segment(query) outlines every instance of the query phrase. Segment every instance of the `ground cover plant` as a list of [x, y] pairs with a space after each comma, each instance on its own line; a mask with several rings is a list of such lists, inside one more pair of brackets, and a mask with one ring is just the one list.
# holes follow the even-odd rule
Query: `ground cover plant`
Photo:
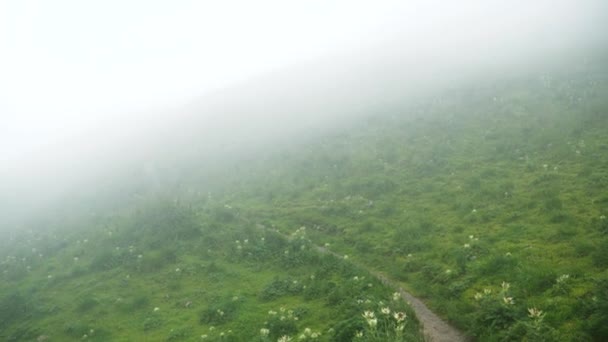
[[45, 235], [32, 232], [14, 241], [8, 256], [3, 257], [0, 314], [2, 340], [11, 341], [29, 340], [156, 341], [208, 340], [213, 341], [274, 341], [281, 339], [350, 341], [353, 336], [365, 333], [364, 312], [381, 308], [400, 315], [399, 335], [408, 340], [421, 340], [417, 319], [403, 301], [393, 299], [393, 291], [365, 272], [336, 257], [315, 251], [304, 230], [297, 227], [290, 238], [262, 229], [252, 221], [235, 217], [226, 206], [210, 203], [200, 210], [164, 199], [154, 199], [100, 220], [94, 228], [75, 231], [58, 230]]
[[258, 168], [235, 174], [233, 191], [226, 195], [225, 201], [240, 211], [259, 215], [279, 227], [300, 224], [312, 228], [309, 235], [317, 244], [328, 244], [335, 250], [401, 281], [403, 286], [423, 298], [438, 312], [474, 337], [484, 340], [604, 340], [608, 337], [602, 323], [606, 318], [605, 303], [607, 229], [608, 141], [608, 87], [605, 70], [587, 73], [571, 72], [520, 78], [505, 82], [449, 91], [405, 109], [389, 109], [359, 125], [275, 158], [262, 159]]
[[[424, 300], [435, 311], [479, 341], [575, 341], [608, 339], [608, 253], [608, 78], [605, 70], [589, 68], [526, 76], [450, 89], [403, 105], [380, 108], [361, 121], [347, 123], [333, 132], [301, 143], [268, 150], [222, 170], [212, 184], [202, 183], [205, 165], [189, 164], [197, 170], [170, 187], [140, 192], [119, 208], [96, 213], [74, 211], [36, 222], [2, 242], [0, 269], [0, 337], [5, 340], [205, 340], [250, 341], [305, 340], [350, 341], [421, 340], [419, 323], [411, 310], [373, 276], [352, 265], [351, 260], [384, 274]], [[318, 245], [343, 257], [318, 252]]]

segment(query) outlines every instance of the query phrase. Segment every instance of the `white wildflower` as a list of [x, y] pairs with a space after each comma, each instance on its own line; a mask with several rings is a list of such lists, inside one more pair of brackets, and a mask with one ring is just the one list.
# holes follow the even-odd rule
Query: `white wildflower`
[[375, 318], [375, 315], [373, 311], [370, 311], [366, 310], [365, 312], [364, 310], [363, 316], [366, 320], [369, 319]]
[[397, 322], [404, 322], [407, 317], [406, 313], [402, 312], [395, 312], [393, 315], [393, 316]]
[[534, 318], [542, 318], [544, 315], [543, 311], [536, 308], [528, 308], [529, 317]]

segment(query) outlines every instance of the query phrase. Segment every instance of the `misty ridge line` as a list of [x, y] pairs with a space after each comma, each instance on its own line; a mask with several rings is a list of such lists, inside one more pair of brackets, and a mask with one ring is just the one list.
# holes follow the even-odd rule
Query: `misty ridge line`
[[[443, 90], [474, 84], [490, 83], [501, 79], [516, 78], [531, 73], [552, 72], [586, 64], [595, 51], [581, 42], [581, 49], [573, 49], [577, 44], [543, 49], [518, 50], [508, 54], [509, 46], [498, 48], [499, 42], [487, 45], [484, 53], [459, 49], [459, 42], [446, 42], [441, 48], [429, 46], [415, 50], [397, 39], [388, 46], [382, 45], [376, 49], [353, 52], [275, 72], [238, 85], [211, 93], [187, 104], [169, 109], [157, 109], [101, 124], [92, 131], [85, 131], [79, 136], [53, 147], [23, 164], [2, 168], [2, 195], [0, 201], [10, 208], [22, 208], [26, 216], [33, 212], [25, 208], [40, 208], [100, 184], [110, 188], [125, 183], [130, 178], [145, 178], [151, 169], [174, 169], [172, 178], [179, 177], [179, 166], [194, 160], [207, 160], [210, 168], [236, 158], [251, 157], [259, 150], [308, 140], [380, 112], [404, 108], [410, 103], [431, 97]], [[18, 210], [4, 209], [9, 212]]]
[[[250, 125], [252, 120], [260, 126], [263, 120], [301, 116], [301, 109], [307, 117], [316, 116], [325, 109], [325, 116], [335, 115], [336, 109], [329, 106], [333, 101], [341, 110], [346, 104], [358, 100], [381, 99], [385, 101], [391, 96], [389, 88], [398, 86], [400, 96], [406, 91], [416, 91], [425, 87], [436, 87], [438, 83], [472, 73], [483, 73], [488, 66], [512, 68], [515, 63], [545, 63], [567, 52], [585, 48], [606, 37], [591, 33], [599, 32], [601, 2], [584, 2], [574, 7], [567, 1], [550, 2], [555, 13], [545, 13], [548, 3], [542, 2], [527, 6], [517, 15], [509, 11], [509, 6], [499, 6], [491, 11], [491, 6], [484, 6], [470, 14], [475, 21], [467, 22], [463, 17], [449, 19], [447, 12], [434, 19], [444, 18], [445, 22], [437, 22], [434, 29], [421, 24], [404, 24], [406, 31], [397, 36], [390, 35], [381, 42], [374, 45], [364, 42], [361, 48], [310, 62], [303, 66], [296, 66], [253, 79], [243, 85], [213, 92], [185, 107], [160, 110], [155, 108], [122, 115], [107, 113], [109, 122], [99, 119], [90, 129], [83, 128], [81, 134], [64, 143], [77, 152], [74, 141], [84, 149], [92, 150], [112, 147], [107, 141], [119, 144], [131, 137], [140, 142], [138, 135], [159, 134], [164, 125], [181, 131], [187, 123], [181, 118], [194, 116], [202, 118], [195, 129], [201, 130], [234, 129], [234, 127]], [[52, 147], [40, 153], [53, 154], [66, 147], [60, 144], [56, 149]], [[256, 98], [266, 106], [256, 112]], [[233, 102], [239, 102], [252, 108], [238, 108]], [[264, 118], [260, 115], [270, 107], [274, 107]], [[370, 84], [366, 89], [358, 82]], [[564, 14], [569, 8], [571, 13]]]
[[[406, 52], [411, 50], [398, 46], [393, 52], [374, 53], [367, 50], [359, 55], [346, 55], [290, 68], [251, 80], [242, 84], [211, 93], [186, 105], [165, 110], [168, 114], [150, 115], [146, 112], [134, 117], [125, 116], [124, 122], [112, 122], [101, 129], [110, 134], [110, 141], [131, 143], [138, 142], [144, 152], [146, 146], [154, 146], [155, 151], [162, 151], [162, 146], [189, 144], [189, 139], [202, 140], [212, 146], [243, 142], [254, 142], [263, 137], [280, 135], [280, 131], [297, 129], [309, 125], [324, 125], [360, 115], [369, 115], [369, 111], [387, 105], [407, 103], [408, 99], [467, 83], [492, 80], [498, 77], [521, 75], [530, 69], [547, 68], [569, 57], [564, 51], [551, 51], [559, 57], [548, 60], [534, 52], [511, 56], [504, 50], [488, 44], [486, 53], [471, 56], [466, 53], [443, 55], [434, 49], [417, 51], [414, 55]], [[92, 146], [98, 146], [97, 142], [93, 141]]]
[[[297, 100], [300, 109], [309, 104], [307, 117], [326, 108], [324, 115], [335, 115], [336, 110], [325, 103], [336, 101], [340, 110], [349, 101], [359, 98], [363, 101], [389, 96], [390, 83], [399, 83], [402, 88], [404, 80], [416, 85], [414, 91], [427, 86], [433, 87], [440, 81], [479, 71], [491, 65], [508, 67], [518, 60], [529, 64], [533, 60], [547, 62], [567, 52], [607, 43], [605, 36], [608, 8], [604, 2], [595, 0], [573, 2], [568, 0], [526, 2], [517, 0], [507, 3], [496, 1], [466, 1], [459, 4], [439, 4], [431, 2], [413, 2], [406, 6], [378, 5], [381, 9], [392, 8], [403, 16], [402, 22], [394, 23], [372, 38], [360, 32], [359, 42], [333, 49], [334, 56], [312, 60], [303, 67], [297, 65], [250, 80], [249, 84], [209, 93], [203, 101], [197, 101], [185, 108], [176, 106], [163, 110], [149, 108], [136, 113], [113, 108], [112, 91], [93, 96], [101, 101], [89, 104], [80, 116], [53, 113], [52, 105], [48, 107], [49, 114], [67, 122], [57, 122], [41, 118], [50, 128], [36, 127], [37, 122], [30, 123], [36, 130], [28, 133], [31, 141], [49, 141], [47, 134], [60, 141], [27, 155], [24, 159], [47, 159], [42, 163], [50, 163], [64, 149], [79, 157], [84, 154], [99, 153], [124, 143], [131, 137], [136, 141], [144, 141], [138, 137], [163, 131], [159, 126], [176, 126], [179, 131], [184, 128], [183, 115], [203, 117], [204, 126], [210, 129], [216, 124], [221, 128], [227, 125], [231, 129], [239, 125], [247, 125], [249, 120], [263, 121], [255, 111], [231, 113], [224, 102], [246, 101], [246, 94], [256, 94], [270, 102], [266, 107], [282, 104], [270, 99], [280, 97], [287, 103], [294, 100], [282, 88], [299, 88], [297, 94], [310, 93], [312, 101]], [[278, 113], [268, 113], [269, 118], [295, 117], [293, 108], [287, 106]], [[166, 70], [150, 70], [145, 79], [155, 83], [154, 75], [161, 75]], [[117, 88], [124, 82], [130, 84], [126, 73], [114, 81]], [[120, 97], [136, 96], [141, 89], [128, 89]], [[360, 88], [356, 82], [377, 83], [378, 87]], [[96, 90], [95, 85], [84, 84], [85, 95]], [[181, 66], [159, 64], [162, 69], [176, 70]], [[237, 117], [236, 123], [214, 123], [229, 120], [230, 113]], [[279, 83], [270, 94], [266, 88], [274, 83]], [[308, 59], [300, 58], [292, 61], [298, 64]], [[95, 113], [109, 106], [110, 110], [103, 113]], [[315, 103], [323, 103], [325, 107], [314, 107]], [[72, 102], [78, 102], [76, 91]], [[69, 136], [73, 130], [78, 132], [75, 136]], [[244, 61], [248, 59], [246, 55], [239, 58]], [[160, 76], [155, 82], [163, 83]], [[252, 93], [247, 86], [256, 88]], [[208, 112], [201, 111], [207, 105]], [[232, 99], [230, 93], [239, 97]]]
[[[608, 228], [604, 205], [608, 199], [603, 193], [605, 135], [608, 82], [608, 26], [607, 11], [583, 17], [593, 3], [608, 10], [608, 3], [592, 0], [566, 10], [570, 0], [557, 0], [551, 18], [543, 16], [551, 1], [530, 4], [518, 0], [489, 11], [495, 14], [471, 22], [456, 16], [424, 34], [413, 30], [356, 48], [285, 67], [161, 107], [127, 111], [119, 108], [104, 115], [95, 103], [78, 118], [65, 115], [47, 130], [32, 122], [29, 148], [48, 138], [49, 143], [16, 158], [17, 151], [0, 163], [0, 247], [6, 254], [1, 312], [9, 319], [0, 321], [0, 335], [58, 338], [63, 332], [51, 326], [64, 324], [63, 336], [81, 340], [129, 336], [185, 338], [235, 331], [246, 340], [259, 333], [277, 330], [265, 311], [276, 304], [302, 312], [300, 323], [321, 328], [325, 340], [365, 325], [366, 315], [397, 313], [397, 301], [408, 310], [408, 329], [421, 332], [420, 340], [451, 341], [492, 338], [519, 339], [590, 339], [604, 334], [602, 320], [607, 284], [601, 276], [608, 261], [602, 252], [608, 245]], [[394, 296], [377, 303], [382, 291]], [[131, 92], [134, 98], [153, 86]], [[450, 18], [449, 10], [439, 17]]]

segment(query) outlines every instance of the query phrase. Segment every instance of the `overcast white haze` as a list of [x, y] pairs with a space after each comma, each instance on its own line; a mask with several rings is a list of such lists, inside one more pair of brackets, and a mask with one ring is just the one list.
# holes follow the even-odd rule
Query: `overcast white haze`
[[9, 119], [3, 122], [10, 136], [11, 148], [4, 144], [3, 155], [21, 153], [22, 148], [38, 145], [74, 132], [86, 125], [96, 125], [101, 118], [115, 118], [133, 110], [176, 103], [213, 89], [229, 85], [262, 73], [382, 38], [386, 34], [396, 31], [401, 18], [395, 10], [399, 5], [370, 6], [349, 1], [308, 1], [302, 2], [276, 1], [3, 1], [1, 10], [2, 54], [1, 112]]
[[585, 51], [606, 42], [607, 1], [512, 1], [340, 1], [323, 0], [293, 1], [277, 0], [241, 1], [157, 1], [5, 0], [0, 3], [0, 187], [7, 199], [25, 189], [16, 185], [21, 181], [43, 192], [45, 188], [40, 186], [51, 178], [56, 187], [62, 187], [61, 178], [73, 178], [77, 172], [89, 172], [74, 166], [87, 155], [147, 148], [141, 145], [116, 147], [158, 126], [179, 132], [186, 121], [189, 134], [214, 131], [216, 139], [253, 130], [254, 135], [269, 134], [258, 121], [274, 122], [274, 129], [299, 125], [303, 118], [327, 119], [333, 113], [346, 116], [367, 101], [376, 103], [401, 97], [402, 93], [465, 77], [470, 73], [546, 64], [559, 55], [585, 55]]

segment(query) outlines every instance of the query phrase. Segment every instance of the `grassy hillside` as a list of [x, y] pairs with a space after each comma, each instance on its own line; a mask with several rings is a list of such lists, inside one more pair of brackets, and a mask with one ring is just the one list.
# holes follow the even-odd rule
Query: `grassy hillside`
[[[148, 199], [131, 209], [98, 219], [93, 228], [82, 228], [67, 235], [65, 229], [52, 229], [50, 234], [29, 233], [13, 240], [8, 255], [2, 258], [2, 282], [0, 286], [0, 337], [7, 341], [61, 341], [82, 340], [105, 341], [275, 341], [284, 336], [306, 340], [333, 340], [350, 341], [357, 332], [371, 331], [362, 315], [367, 310], [380, 315], [381, 309], [388, 308], [394, 313], [403, 312], [408, 318], [398, 322], [392, 315], [378, 316], [376, 333], [398, 334], [404, 340], [421, 340], [417, 319], [404, 302], [393, 298], [393, 291], [368, 274], [340, 259], [314, 251], [304, 229], [287, 239], [276, 233], [239, 217], [228, 207], [210, 205], [195, 211], [189, 206], [158, 199]], [[393, 332], [392, 325], [404, 328]], [[93, 224], [88, 220], [80, 223]]]
[[[140, 190], [122, 209], [91, 212], [63, 210], [52, 219], [37, 221], [0, 242], [0, 338], [4, 340], [187, 341], [275, 341], [284, 336], [332, 341], [421, 340], [418, 322], [408, 307], [392, 298], [393, 291], [348, 262], [352, 260], [383, 273], [425, 300], [433, 309], [478, 340], [607, 340], [608, 300], [608, 79], [603, 69], [523, 77], [449, 90], [415, 103], [383, 109], [361, 121], [345, 123], [333, 133], [304, 143], [278, 148], [225, 169], [212, 188], [198, 185], [199, 171], [187, 170], [192, 178], [179, 180], [181, 190], [166, 190], [165, 195]], [[348, 260], [317, 252], [313, 245], [327, 246]], [[381, 312], [388, 307], [392, 313], [407, 312], [405, 323]], [[378, 322], [373, 329], [364, 311], [374, 311]]]
[[302, 225], [312, 228], [309, 236], [318, 244], [328, 243], [336, 250], [401, 281], [404, 286], [427, 300], [434, 309], [480, 340], [605, 340], [608, 336], [604, 323], [608, 318], [608, 248], [608, 86], [605, 70], [593, 70], [522, 78], [445, 92], [419, 104], [386, 110], [357, 125], [303, 147], [285, 150], [282, 155], [259, 160], [258, 166], [235, 172], [231, 189], [222, 200], [248, 216], [257, 217], [288, 232]]

